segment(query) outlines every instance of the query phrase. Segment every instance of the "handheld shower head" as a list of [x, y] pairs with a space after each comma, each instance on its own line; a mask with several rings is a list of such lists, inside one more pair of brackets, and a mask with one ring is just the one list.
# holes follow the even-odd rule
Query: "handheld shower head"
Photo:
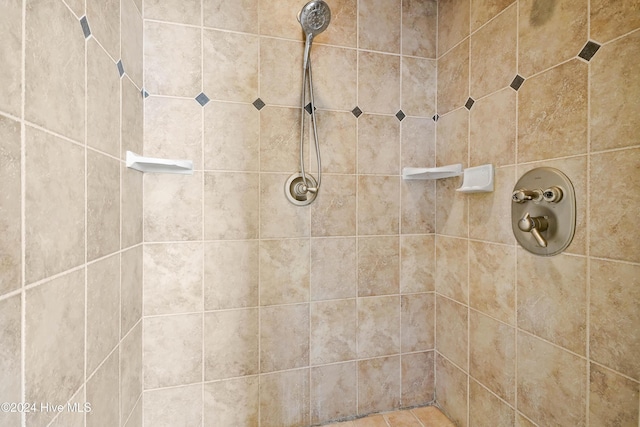
[[302, 9], [298, 15], [298, 20], [302, 28], [306, 35], [306, 41], [304, 55], [304, 69], [308, 68], [309, 53], [313, 37], [323, 32], [329, 25], [331, 18], [331, 12], [329, 7], [325, 1], [321, 0], [311, 0]]

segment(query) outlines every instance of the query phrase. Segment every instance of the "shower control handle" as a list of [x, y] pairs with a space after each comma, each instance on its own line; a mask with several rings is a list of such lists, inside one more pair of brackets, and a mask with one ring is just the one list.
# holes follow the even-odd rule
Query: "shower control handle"
[[546, 217], [531, 217], [528, 211], [518, 222], [518, 227], [521, 231], [526, 232], [530, 232], [534, 237], [539, 245], [544, 248], [547, 247], [547, 242], [545, 238], [540, 233], [548, 229], [548, 221]]
[[543, 198], [543, 194], [541, 190], [537, 189], [533, 190], [520, 189], [512, 192], [512, 200], [517, 203], [523, 203], [527, 201], [541, 201]]

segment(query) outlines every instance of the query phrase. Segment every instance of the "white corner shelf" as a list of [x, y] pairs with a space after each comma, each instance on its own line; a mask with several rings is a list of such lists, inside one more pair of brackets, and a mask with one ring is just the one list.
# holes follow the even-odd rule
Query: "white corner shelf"
[[405, 167], [402, 171], [402, 178], [405, 180], [433, 180], [454, 177], [462, 175], [463, 171], [462, 164], [455, 164], [446, 166], [430, 168]]
[[494, 168], [492, 164], [488, 164], [470, 168], [463, 169], [462, 164], [455, 164], [441, 167], [427, 168], [404, 167], [402, 171], [402, 178], [405, 180], [434, 180], [454, 177], [463, 176], [463, 182], [461, 187], [456, 190], [457, 192], [470, 193], [492, 192], [494, 189]]
[[193, 174], [193, 162], [190, 160], [180, 160], [146, 157], [138, 155], [130, 151], [126, 151], [126, 167], [146, 173], [186, 174], [191, 175]]

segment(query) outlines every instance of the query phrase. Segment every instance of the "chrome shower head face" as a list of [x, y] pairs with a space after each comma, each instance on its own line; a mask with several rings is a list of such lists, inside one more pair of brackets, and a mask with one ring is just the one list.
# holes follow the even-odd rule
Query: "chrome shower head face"
[[308, 38], [312, 38], [326, 30], [331, 20], [331, 12], [329, 7], [325, 1], [321, 0], [312, 0], [304, 6], [298, 16], [298, 20], [300, 23], [303, 30], [306, 34]]

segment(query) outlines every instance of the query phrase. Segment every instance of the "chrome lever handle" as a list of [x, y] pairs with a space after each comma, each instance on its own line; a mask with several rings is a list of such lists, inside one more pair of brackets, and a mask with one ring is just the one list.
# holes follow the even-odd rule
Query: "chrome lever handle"
[[513, 192], [512, 197], [513, 202], [519, 203], [523, 203], [527, 201], [540, 201], [543, 199], [543, 195], [542, 191], [538, 189], [532, 190], [521, 189]]
[[518, 227], [521, 231], [525, 232], [529, 232], [533, 235], [537, 242], [541, 247], [547, 247], [547, 242], [540, 232], [547, 230], [548, 226], [548, 222], [547, 218], [543, 217], [531, 217], [529, 213], [525, 213], [524, 217], [518, 221]]

